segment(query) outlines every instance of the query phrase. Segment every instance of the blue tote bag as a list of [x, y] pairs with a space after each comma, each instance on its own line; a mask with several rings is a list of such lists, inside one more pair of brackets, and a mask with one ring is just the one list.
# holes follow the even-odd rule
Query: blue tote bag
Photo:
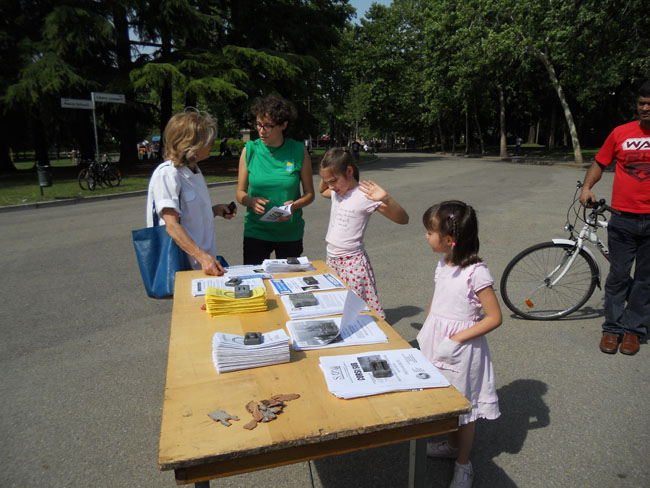
[[133, 241], [136, 254], [141, 274], [148, 296], [155, 298], [160, 298], [173, 295], [176, 272], [190, 269], [189, 263], [185, 253], [168, 234], [165, 226], [160, 226], [154, 203], [153, 211], [154, 217], [154, 226], [132, 231]]

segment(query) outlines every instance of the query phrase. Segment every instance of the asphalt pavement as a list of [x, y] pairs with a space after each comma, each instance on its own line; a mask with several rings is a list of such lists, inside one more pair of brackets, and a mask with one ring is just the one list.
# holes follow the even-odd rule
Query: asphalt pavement
[[[141, 283], [130, 232], [145, 225], [145, 195], [0, 213], [1, 282], [0, 331], [0, 487], [173, 487], [173, 473], [158, 471], [157, 454], [172, 301], [148, 299]], [[598, 350], [603, 310], [603, 292], [598, 290], [582, 310], [563, 320], [551, 322], [526, 321], [512, 316], [504, 306], [504, 324], [488, 336], [494, 363], [502, 417], [495, 421], [479, 421], [472, 456], [475, 474], [474, 487], [649, 487], [650, 422], [644, 413], [649, 394], [650, 347], [644, 342], [637, 356], [605, 355]], [[361, 167], [361, 177], [381, 184], [410, 213], [410, 224], [401, 227], [378, 214], [372, 217], [366, 236], [366, 246], [377, 277], [379, 294], [389, 322], [413, 346], [433, 292], [433, 272], [437, 259], [428, 246], [420, 216], [428, 206], [451, 197], [471, 203], [478, 211], [482, 255], [498, 285], [504, 266], [518, 252], [531, 244], [566, 235], [562, 229], [577, 180], [584, 177], [584, 168], [570, 165], [534, 165], [423, 154], [394, 154]], [[408, 442], [214, 481], [212, 487], [395, 487], [406, 486], [408, 475]], [[306, 210], [305, 256], [324, 260], [330, 201], [319, 197]], [[216, 220], [218, 251], [233, 264], [241, 264], [243, 209], [233, 221]], [[431, 487], [446, 487], [452, 475], [452, 460], [428, 460], [427, 479]], [[214, 203], [234, 201], [235, 184], [224, 184], [209, 189]], [[610, 198], [613, 173], [606, 173], [596, 188], [596, 196]], [[598, 256], [605, 274], [608, 265]]]

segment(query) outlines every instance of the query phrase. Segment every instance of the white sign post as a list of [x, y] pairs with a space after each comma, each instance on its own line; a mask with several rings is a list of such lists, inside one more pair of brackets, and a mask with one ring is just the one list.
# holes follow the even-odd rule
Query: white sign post
[[91, 97], [93, 105], [93, 118], [95, 135], [96, 151], [96, 161], [100, 161], [98, 146], [98, 140], [96, 123], [95, 112], [95, 102], [118, 103], [125, 104], [125, 96], [122, 94], [105, 93], [97, 92], [91, 92]]
[[96, 162], [100, 160], [99, 156], [98, 143], [97, 128], [95, 110], [95, 102], [118, 103], [126, 103], [125, 95], [121, 94], [91, 92], [91, 100], [65, 98], [61, 98], [61, 108], [84, 109], [88, 109], [92, 110], [94, 131], [96, 155]]

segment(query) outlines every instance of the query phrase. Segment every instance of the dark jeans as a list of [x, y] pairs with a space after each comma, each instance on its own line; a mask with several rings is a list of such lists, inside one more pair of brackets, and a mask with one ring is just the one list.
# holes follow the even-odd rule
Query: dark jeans
[[[608, 240], [610, 255], [610, 269], [605, 286], [605, 321], [602, 332], [620, 335], [625, 333], [634, 334], [644, 338], [647, 334], [647, 328], [650, 321], [650, 214], [637, 214], [625, 213], [621, 216], [613, 215], [608, 226]], [[630, 271], [635, 261], [634, 280], [626, 303], [626, 295], [628, 290]]]
[[272, 252], [275, 251], [276, 259], [282, 259], [290, 257], [300, 257], [303, 251], [303, 243], [302, 239], [296, 241], [282, 242], [275, 242], [267, 241], [245, 236], [243, 243], [243, 265], [254, 265], [261, 264], [265, 259], [269, 259]]

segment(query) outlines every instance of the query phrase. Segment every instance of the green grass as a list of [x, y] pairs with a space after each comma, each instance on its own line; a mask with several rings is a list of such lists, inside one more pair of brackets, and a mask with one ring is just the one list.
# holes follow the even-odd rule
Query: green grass
[[[53, 183], [51, 187], [44, 187], [42, 196], [35, 170], [27, 170], [8, 175], [1, 175], [0, 180], [0, 206], [4, 206], [34, 203], [75, 198], [86, 198], [101, 195], [107, 195], [148, 189], [149, 176], [134, 176], [128, 175], [124, 176], [119, 187], [109, 188], [105, 187], [101, 188], [97, 187], [94, 191], [82, 190], [78, 183], [77, 176], [78, 172], [76, 167], [57, 169], [55, 166], [52, 170], [52, 177]], [[233, 178], [207, 175], [205, 178], [207, 183], [231, 180]]]

